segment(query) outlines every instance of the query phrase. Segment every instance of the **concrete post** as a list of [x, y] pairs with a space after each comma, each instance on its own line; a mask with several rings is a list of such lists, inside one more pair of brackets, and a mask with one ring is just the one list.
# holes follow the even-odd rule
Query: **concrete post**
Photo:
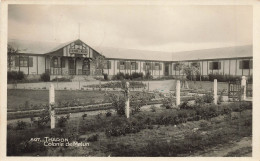
[[129, 118], [130, 114], [130, 108], [129, 93], [129, 82], [126, 82], [126, 92], [125, 90], [126, 94], [125, 92], [126, 99], [125, 112], [126, 118]]
[[54, 129], [55, 127], [55, 110], [51, 107], [54, 105], [55, 101], [55, 93], [54, 86], [52, 83], [49, 88], [49, 109], [50, 115], [51, 125], [51, 129]]
[[180, 104], [180, 80], [177, 80], [176, 83], [176, 106], [179, 106]]
[[243, 89], [243, 90], [242, 93], [243, 91], [242, 96], [242, 100], [245, 100], [246, 98], [246, 78], [247, 77], [243, 76], [242, 75], [241, 86]]
[[217, 104], [217, 98], [218, 100], [217, 91], [217, 79], [214, 79], [214, 104]]

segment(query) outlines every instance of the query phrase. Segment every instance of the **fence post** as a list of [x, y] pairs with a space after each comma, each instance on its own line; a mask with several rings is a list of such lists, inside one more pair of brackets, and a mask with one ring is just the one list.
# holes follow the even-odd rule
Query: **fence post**
[[55, 111], [53, 107], [55, 103], [55, 92], [54, 85], [52, 84], [50, 84], [49, 91], [49, 109], [50, 115], [51, 125], [51, 129], [54, 129], [55, 127]]
[[125, 112], [126, 118], [129, 118], [130, 111], [130, 107], [129, 94], [129, 82], [126, 82], [126, 86], [125, 93], [126, 99]]
[[218, 99], [217, 92], [217, 79], [214, 79], [214, 104], [217, 104], [217, 97]]
[[246, 98], [246, 77], [244, 76], [242, 76], [241, 84], [242, 90], [243, 88], [242, 95], [242, 100], [245, 100]]
[[180, 104], [180, 80], [177, 80], [176, 83], [176, 106], [179, 106]]

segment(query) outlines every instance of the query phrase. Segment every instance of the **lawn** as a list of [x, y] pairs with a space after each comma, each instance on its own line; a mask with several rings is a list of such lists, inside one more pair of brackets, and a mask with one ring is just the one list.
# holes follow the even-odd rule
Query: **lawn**
[[[49, 92], [48, 90], [44, 90], [14, 89], [8, 89], [7, 94], [7, 102], [8, 110], [25, 109], [37, 109], [37, 107], [32, 107], [29, 105], [33, 104], [31, 105], [47, 104], [48, 102], [49, 96]], [[101, 102], [105, 100], [104, 93], [104, 91], [97, 91], [65, 90], [56, 90], [55, 95], [55, 100], [57, 103], [67, 101], [67, 102], [76, 101], [86, 104], [89, 103], [96, 103]], [[203, 89], [207, 91], [211, 90], [213, 87], [213, 82], [202, 82], [196, 81], [198, 82], [189, 82], [189, 85], [191, 89], [199, 90]], [[157, 82], [151, 82], [150, 85], [150, 89], [156, 89], [165, 88], [166, 90], [166, 86], [172, 87], [176, 87], [172, 84], [175, 82], [171, 81], [161, 81], [164, 83], [161, 83], [161, 87], [160, 88], [160, 84], [157, 80]], [[218, 83], [218, 91], [222, 91], [224, 88], [227, 92], [228, 87], [228, 83]], [[135, 92], [130, 92], [131, 95], [131, 93], [135, 94]], [[114, 93], [118, 93], [120, 92], [116, 92]]]
[[[26, 103], [35, 105], [36, 104], [47, 104], [49, 100], [49, 91], [47, 90], [27, 90], [19, 89], [15, 90], [11, 89], [7, 92], [8, 97], [7, 98], [7, 105], [9, 110], [13, 109], [26, 108], [26, 107], [24, 107]], [[61, 90], [56, 90], [55, 93], [55, 100], [57, 103], [62, 101], [62, 102], [66, 101], [69, 102], [74, 101], [78, 101], [82, 103], [95, 103], [104, 101], [105, 97], [104, 96], [104, 91], [75, 91], [65, 90], [67, 91]], [[120, 92], [116, 92], [114, 93], [118, 93]], [[27, 109], [30, 108], [28, 106]]]
[[[64, 127], [51, 130], [47, 127], [39, 129], [34, 125], [28, 126], [24, 129], [20, 130], [8, 127], [8, 147], [8, 155], [41, 156], [189, 156], [219, 145], [225, 145], [243, 138], [252, 136], [252, 112], [251, 108], [252, 104], [244, 104], [243, 107], [248, 107], [240, 111], [236, 108], [240, 104], [220, 105], [215, 109], [224, 110], [216, 116], [209, 111], [210, 117], [206, 119], [193, 120], [181, 122], [176, 124], [176, 119], [168, 120], [172, 118], [188, 117], [184, 113], [192, 114], [192, 111], [179, 111], [175, 109], [169, 109], [161, 108], [154, 111], [143, 111], [130, 116], [128, 120], [123, 116], [119, 116], [115, 114], [109, 117], [105, 115], [87, 116], [84, 120], [82, 117], [69, 119]], [[42, 138], [47, 136], [52, 137], [69, 138], [69, 141], [87, 142], [91, 145], [88, 147], [46, 147], [40, 146], [41, 142], [35, 145], [33, 144], [26, 145], [29, 139], [37, 137]], [[132, 131], [131, 132], [113, 136], [107, 135], [108, 130], [115, 128], [117, 133], [123, 127], [130, 123], [132, 125], [130, 129], [124, 129]], [[231, 108], [233, 112], [229, 114], [227, 108]], [[23, 151], [16, 151], [17, 147]], [[235, 154], [240, 153], [237, 148]], [[252, 148], [245, 149], [250, 152]], [[136, 131], [135, 127], [141, 127]], [[231, 151], [230, 156], [234, 155]], [[201, 116], [205, 113], [202, 111]], [[97, 135], [96, 139], [92, 138]]]

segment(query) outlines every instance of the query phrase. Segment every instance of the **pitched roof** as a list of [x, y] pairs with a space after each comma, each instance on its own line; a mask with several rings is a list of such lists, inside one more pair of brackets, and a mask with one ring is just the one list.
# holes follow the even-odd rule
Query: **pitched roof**
[[143, 50], [133, 49], [114, 48], [110, 47], [95, 47], [96, 51], [97, 51], [105, 56], [105, 57], [110, 58], [129, 59], [149, 60], [156, 60], [167, 61], [171, 60], [171, 54], [170, 52], [154, 51]]
[[[130, 59], [149, 60], [173, 61], [191, 60], [206, 59], [228, 58], [241, 57], [253, 57], [252, 45], [246, 45], [244, 46], [239, 46], [219, 48], [207, 49], [189, 51], [175, 52], [150, 51], [146, 50], [130, 49], [117, 48], [107, 47], [93, 47], [93, 49], [108, 58]], [[7, 43], [21, 50], [20, 53], [43, 54], [55, 51], [77, 40], [74, 40], [69, 42], [63, 43], [46, 42], [34, 41], [27, 41], [14, 39], [10, 39]]]
[[200, 50], [186, 51], [173, 53], [172, 56], [174, 61], [190, 60], [209, 59], [228, 58], [245, 57], [251, 57], [253, 56], [253, 52], [252, 49], [253, 49], [252, 45], [245, 45], [243, 46], [226, 47], [222, 48], [204, 49]]
[[52, 49], [61, 44], [59, 43], [51, 42], [33, 41], [23, 40], [13, 39], [9, 39], [8, 42], [8, 44], [15, 48], [19, 49], [20, 51], [20, 53], [40, 54], [44, 54], [50, 51], [50, 49]]

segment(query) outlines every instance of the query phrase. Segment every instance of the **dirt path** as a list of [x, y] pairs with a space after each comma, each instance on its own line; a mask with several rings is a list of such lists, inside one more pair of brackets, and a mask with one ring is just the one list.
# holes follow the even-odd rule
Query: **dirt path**
[[251, 157], [252, 155], [252, 137], [244, 137], [239, 141], [226, 143], [226, 144], [219, 145], [213, 148], [210, 148], [202, 152], [198, 152], [192, 155], [191, 158], [192, 156], [205, 157]]

